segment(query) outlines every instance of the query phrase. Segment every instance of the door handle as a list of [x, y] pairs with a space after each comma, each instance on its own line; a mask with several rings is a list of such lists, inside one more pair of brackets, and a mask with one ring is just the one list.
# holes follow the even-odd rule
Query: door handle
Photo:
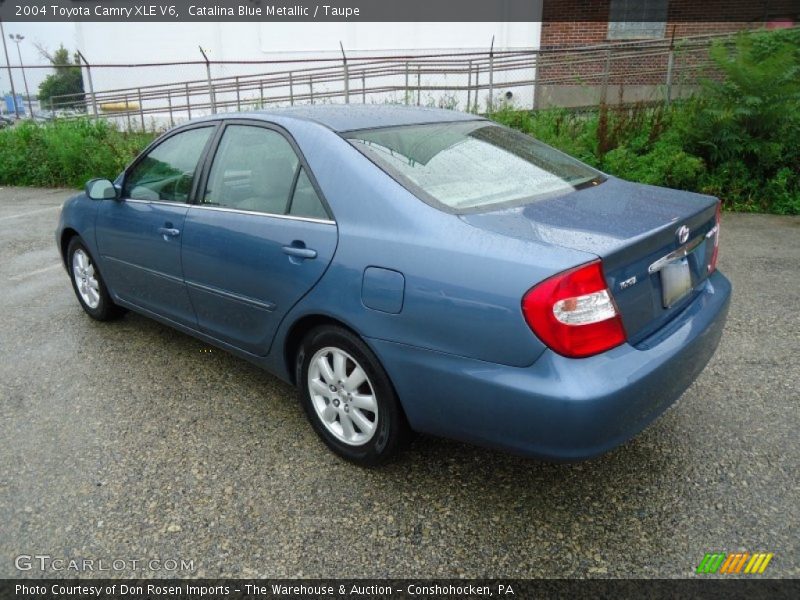
[[162, 235], [166, 241], [170, 237], [176, 237], [180, 235], [180, 230], [176, 228], [168, 227], [158, 227], [158, 233]]
[[299, 259], [313, 259], [317, 257], [317, 251], [306, 247], [303, 242], [295, 241], [290, 245], [286, 245], [281, 248], [283, 252], [291, 257]]

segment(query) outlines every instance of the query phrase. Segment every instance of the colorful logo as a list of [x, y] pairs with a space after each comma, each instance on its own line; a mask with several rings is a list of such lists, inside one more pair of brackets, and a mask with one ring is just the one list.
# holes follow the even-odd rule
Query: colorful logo
[[721, 553], [706, 553], [701, 562], [697, 568], [696, 573], [701, 574], [763, 574], [774, 555], [773, 553], [758, 553], [740, 552], [731, 554]]

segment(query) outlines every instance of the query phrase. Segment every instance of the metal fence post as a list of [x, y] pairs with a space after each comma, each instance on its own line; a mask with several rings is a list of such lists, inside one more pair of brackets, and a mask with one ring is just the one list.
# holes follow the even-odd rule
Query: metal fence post
[[201, 46], [199, 46], [200, 51], [204, 59], [206, 67], [208, 87], [209, 96], [212, 114], [216, 114], [217, 110], [215, 94], [212, 82], [210, 64], [210, 62], [205, 52]]
[[468, 113], [471, 108], [471, 103], [472, 81], [472, 68], [473, 62], [471, 58], [468, 62], [468, 72], [467, 95], [467, 100], [466, 107]]
[[240, 89], [240, 83], [239, 76], [235, 76], [236, 93], [237, 111], [241, 111]]
[[349, 105], [350, 101], [349, 76], [349, 71], [347, 58], [341, 41], [340, 42], [340, 48], [342, 53], [343, 61], [343, 67], [344, 89], [345, 103]]
[[185, 85], [186, 102], [188, 117], [190, 121], [192, 117], [191, 110], [191, 104], [189, 86], [189, 85], [188, 81]]
[[84, 64], [86, 68], [87, 74], [87, 81], [89, 88], [89, 95], [91, 100], [92, 106], [92, 111], [96, 120], [98, 117], [98, 109], [94, 90], [90, 64], [88, 62], [83, 54], [79, 50], [75, 50], [77, 54]]
[[293, 74], [290, 71], [289, 76], [289, 91], [290, 105], [293, 106], [294, 104]]
[[665, 103], [668, 108], [671, 102], [671, 92], [673, 75], [674, 63], [674, 50], [670, 47], [668, 58], [666, 77], [665, 99]]
[[410, 100], [409, 97], [410, 92], [409, 87], [409, 63], [407, 60], [405, 63], [405, 84], [404, 88], [405, 92], [405, 104], [408, 105]]
[[366, 105], [366, 83], [365, 72], [363, 69], [361, 73], [362, 91], [362, 103]]
[[489, 99], [487, 105], [487, 110], [490, 114], [493, 110], [494, 98], [494, 55], [493, 53], [494, 37], [493, 35], [489, 55]]
[[480, 70], [480, 63], [476, 64], [475, 80], [475, 84], [474, 107], [474, 113], [478, 114], [478, 107], [480, 86], [479, 82]]
[[263, 108], [265, 107], [264, 94], [264, 84], [263, 80], [259, 80], [259, 88], [260, 108], [264, 109]]
[[533, 62], [533, 67], [534, 71], [532, 81], [533, 79], [532, 96], [532, 110], [537, 110], [539, 107], [539, 89], [540, 63], [541, 51], [536, 51], [532, 54]]
[[676, 28], [674, 24], [670, 41], [667, 67], [665, 96], [666, 94], [666, 107], [669, 107], [671, 103], [672, 88], [675, 54], [674, 50], [675, 48], [675, 38]]
[[167, 90], [167, 97], [169, 113], [170, 122], [170, 126], [174, 126], [175, 122], [174, 123], [173, 109], [171, 97], [171, 90]]
[[417, 68], [417, 103], [416, 101], [417, 106], [420, 106], [421, 100], [421, 65], [418, 65]]
[[602, 82], [601, 93], [601, 103], [606, 105], [607, 101], [607, 91], [609, 82], [611, 65], [611, 53], [612, 51], [610, 47], [607, 47], [606, 54], [605, 63]]
[[145, 123], [143, 109], [143, 104], [142, 99], [141, 88], [138, 88], [137, 91], [138, 100], [140, 116], [141, 125], [142, 131], [145, 131]]
[[309, 88], [310, 102], [313, 106], [314, 103], [313, 86], [313, 76], [309, 75]]
[[130, 107], [129, 98], [128, 94], [125, 94], [125, 107], [127, 122], [127, 129], [129, 133], [132, 129], [131, 124], [131, 120]]

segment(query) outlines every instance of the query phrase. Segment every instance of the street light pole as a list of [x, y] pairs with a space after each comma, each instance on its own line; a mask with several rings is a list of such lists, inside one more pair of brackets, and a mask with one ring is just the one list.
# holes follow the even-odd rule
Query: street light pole
[[30, 118], [33, 119], [34, 117], [32, 102], [28, 87], [23, 63], [21, 55], [20, 44], [25, 38], [19, 34], [9, 34], [9, 38], [17, 45], [19, 60], [23, 78], [25, 92], [27, 97], [30, 114]]
[[2, 38], [8, 73], [10, 82], [12, 101], [16, 118], [19, 118], [19, 109], [17, 103], [17, 99], [13, 81], [12, 71], [10, 66], [10, 62], [8, 53], [2, 21], [0, 19], [0, 38]]

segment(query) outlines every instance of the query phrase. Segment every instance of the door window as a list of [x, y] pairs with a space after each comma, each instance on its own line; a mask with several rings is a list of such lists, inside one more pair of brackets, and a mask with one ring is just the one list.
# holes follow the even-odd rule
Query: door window
[[133, 199], [187, 202], [190, 196], [198, 162], [209, 139], [214, 127], [201, 127], [175, 134], [157, 146], [146, 156], [134, 166], [125, 179], [124, 197]]
[[325, 211], [292, 146], [281, 134], [267, 128], [243, 125], [229, 125], [225, 130], [211, 168], [202, 204], [278, 215], [313, 216], [319, 218], [327, 218]]
[[293, 216], [316, 218], [317, 219], [328, 219], [328, 215], [307, 174], [304, 168], [301, 168], [295, 187], [288, 213]]

